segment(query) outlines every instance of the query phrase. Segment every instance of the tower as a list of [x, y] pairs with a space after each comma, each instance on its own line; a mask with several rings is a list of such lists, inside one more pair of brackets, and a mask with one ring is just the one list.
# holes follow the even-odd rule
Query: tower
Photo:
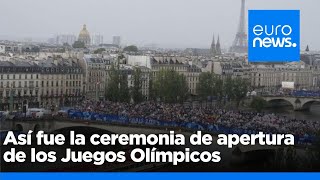
[[245, 0], [241, 0], [240, 20], [239, 23], [238, 30], [232, 46], [230, 49], [230, 52], [239, 53], [247, 53], [248, 46], [247, 41], [247, 36], [245, 28], [246, 27], [245, 18]]
[[91, 41], [90, 35], [87, 29], [85, 24], [84, 23], [83, 28], [80, 32], [78, 37], [78, 41], [80, 41], [84, 43], [86, 45], [90, 45]]
[[221, 55], [222, 53], [221, 52], [220, 39], [218, 34], [218, 38], [216, 46], [216, 55]]
[[212, 55], [216, 55], [216, 48], [214, 35], [213, 33], [213, 37], [210, 50], [211, 50]]

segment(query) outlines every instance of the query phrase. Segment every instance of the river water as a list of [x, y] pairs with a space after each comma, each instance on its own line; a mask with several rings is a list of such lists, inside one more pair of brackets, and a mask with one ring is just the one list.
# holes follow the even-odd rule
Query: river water
[[320, 104], [313, 104], [310, 109], [310, 111], [293, 111], [292, 107], [284, 107], [270, 108], [266, 110], [265, 111], [265, 112], [274, 113], [286, 116], [297, 119], [305, 120], [309, 120], [320, 121]]

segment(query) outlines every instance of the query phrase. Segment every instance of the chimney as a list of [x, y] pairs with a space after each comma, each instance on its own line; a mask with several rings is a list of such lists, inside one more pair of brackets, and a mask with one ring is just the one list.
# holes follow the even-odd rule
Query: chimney
[[58, 60], [56, 59], [54, 59], [53, 62], [57, 67], [58, 65]]

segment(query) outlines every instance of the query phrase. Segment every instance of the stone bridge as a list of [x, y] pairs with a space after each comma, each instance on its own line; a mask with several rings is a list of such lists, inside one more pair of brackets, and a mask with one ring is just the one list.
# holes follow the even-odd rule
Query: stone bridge
[[292, 106], [295, 111], [300, 111], [309, 110], [313, 103], [319, 102], [320, 104], [320, 98], [318, 97], [313, 98], [311, 97], [293, 97], [275, 96], [264, 96], [266, 97], [262, 97], [268, 102], [274, 104], [279, 104], [279, 106], [281, 102], [286, 102], [292, 105]]
[[95, 128], [108, 131], [112, 133], [119, 134], [125, 133], [132, 134], [153, 134], [168, 133], [168, 130], [164, 129], [156, 128], [145, 126], [124, 125], [120, 124], [114, 124], [98, 121], [94, 121], [72, 120], [66, 119], [61, 120], [57, 119], [34, 119], [32, 120], [7, 120], [2, 122], [2, 128], [6, 129], [10, 129], [20, 131], [26, 134], [29, 130], [33, 130], [35, 132], [42, 130], [48, 133], [56, 131], [67, 128], [80, 127]]

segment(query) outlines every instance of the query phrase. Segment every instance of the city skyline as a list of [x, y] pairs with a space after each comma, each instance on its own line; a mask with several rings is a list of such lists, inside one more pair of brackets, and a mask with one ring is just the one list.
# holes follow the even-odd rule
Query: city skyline
[[[231, 0], [207, 0], [197, 1], [193, 0], [185, 1], [179, 0], [171, 1], [141, 0], [129, 1], [125, 0], [115, 1], [111, 0], [90, 2], [86, 1], [76, 1], [72, 0], [66, 1], [45, 1], [33, 0], [26, 2], [19, 0], [3, 1], [0, 10], [0, 23], [2, 27], [0, 31], [0, 39], [17, 40], [21, 40], [25, 38], [31, 38], [36, 41], [39, 40], [43, 41], [57, 34], [73, 34], [77, 36], [83, 24], [87, 24], [90, 34], [98, 33], [104, 36], [105, 42], [112, 42], [112, 36], [117, 35], [121, 36], [123, 44], [134, 44], [141, 46], [148, 44], [157, 44], [161, 47], [168, 48], [183, 48], [192, 47], [207, 48], [211, 45], [212, 33], [220, 36], [222, 48], [228, 48], [234, 39], [239, 21], [240, 5], [241, 1]], [[295, 0], [290, 0], [290, 5], [288, 0], [246, 0], [246, 10], [251, 9], [301, 9], [301, 50], [303, 50], [308, 44], [311, 50], [320, 50], [320, 44], [317, 40], [320, 38], [320, 34], [316, 33], [320, 30], [320, 22], [313, 20], [320, 2], [315, 0], [307, 0], [303, 1]]]

